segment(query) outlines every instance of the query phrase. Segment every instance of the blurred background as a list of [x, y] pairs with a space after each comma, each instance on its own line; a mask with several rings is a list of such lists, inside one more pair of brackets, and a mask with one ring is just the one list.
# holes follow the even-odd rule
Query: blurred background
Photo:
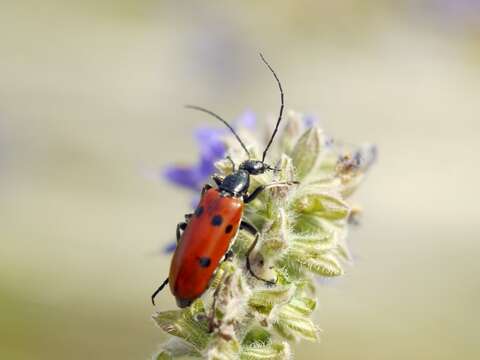
[[[191, 194], [167, 184], [160, 176], [160, 169], [173, 162], [192, 163], [197, 160], [197, 146], [192, 136], [193, 128], [213, 121], [181, 108], [186, 102], [206, 106], [232, 120], [248, 109], [257, 113], [260, 122], [278, 110], [278, 92], [272, 79], [257, 56], [262, 50], [285, 83], [287, 108], [316, 116], [330, 136], [354, 143], [370, 141], [378, 145], [380, 158], [353, 201], [365, 209], [361, 226], [352, 230], [349, 238], [356, 260], [343, 279], [322, 286], [316, 320], [323, 330], [321, 344], [302, 343], [293, 349], [297, 359], [478, 359], [480, 355], [478, 305], [480, 301], [478, 208], [480, 109], [480, 2], [476, 0], [388, 0], [203, 2], [140, 0], [29, 1], [19, 0], [0, 3], [0, 359], [148, 359], [165, 337], [149, 318], [153, 310], [148, 297], [168, 273], [169, 257], [161, 250], [173, 239], [175, 226], [189, 208]], [[158, 297], [158, 309], [174, 309], [174, 301], [167, 291]]]

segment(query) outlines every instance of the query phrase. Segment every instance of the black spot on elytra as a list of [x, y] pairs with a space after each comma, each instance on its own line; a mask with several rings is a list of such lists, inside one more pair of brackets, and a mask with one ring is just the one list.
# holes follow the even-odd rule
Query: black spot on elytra
[[200, 266], [205, 268], [210, 266], [211, 262], [211, 259], [208, 257], [201, 257], [197, 259], [199, 260], [198, 261]]
[[233, 228], [233, 225], [229, 224], [225, 229], [225, 233], [227, 234], [231, 232]]
[[222, 224], [223, 220], [222, 216], [217, 214], [218, 215], [216, 215], [212, 218], [211, 223], [214, 226], [220, 226]]
[[195, 215], [196, 217], [200, 217], [202, 214], [204, 210], [205, 209], [202, 206], [198, 207], [195, 211]]

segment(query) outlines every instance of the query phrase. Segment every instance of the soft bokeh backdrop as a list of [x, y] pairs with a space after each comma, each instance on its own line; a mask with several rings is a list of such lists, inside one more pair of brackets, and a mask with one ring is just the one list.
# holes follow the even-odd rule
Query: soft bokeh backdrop
[[[169, 259], [161, 249], [174, 238], [174, 227], [188, 209], [191, 195], [159, 181], [158, 169], [173, 161], [194, 162], [197, 156], [191, 128], [211, 120], [181, 108], [184, 103], [204, 104], [231, 119], [250, 108], [263, 119], [277, 111], [278, 95], [274, 82], [259, 60], [256, 52], [263, 51], [280, 75], [285, 85], [287, 107], [317, 116], [328, 133], [349, 142], [377, 142], [381, 158], [355, 199], [365, 208], [362, 225], [351, 232], [350, 241], [357, 262], [344, 279], [321, 286], [317, 321], [323, 329], [321, 344], [303, 344], [294, 348], [297, 359], [479, 359], [480, 283], [478, 208], [480, 109], [480, 4], [474, 0], [409, 0], [284, 1], [200, 2], [145, 0], [87, 0], [79, 2], [55, 0], [19, 0], [0, 3], [0, 359], [147, 359], [164, 337], [149, 318], [153, 310], [148, 297], [167, 274]], [[174, 301], [168, 293], [160, 294], [158, 308], [174, 308]]]

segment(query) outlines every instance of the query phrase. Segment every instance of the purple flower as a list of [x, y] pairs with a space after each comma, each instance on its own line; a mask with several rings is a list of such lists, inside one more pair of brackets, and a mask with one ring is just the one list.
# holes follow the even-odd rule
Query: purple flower
[[163, 249], [163, 252], [167, 254], [172, 252], [175, 251], [176, 247], [176, 242], [170, 242], [170, 243], [166, 245]]
[[256, 117], [254, 113], [250, 110], [248, 110], [243, 113], [241, 117], [240, 117], [234, 121], [234, 128], [244, 128], [251, 131], [255, 131], [256, 127]]
[[[199, 159], [197, 164], [185, 166], [173, 165], [167, 166], [163, 173], [164, 178], [173, 184], [198, 192], [209, 179], [209, 177], [213, 174], [215, 169], [214, 164], [225, 156], [226, 149], [224, 144], [223, 137], [229, 134], [229, 130], [225, 128], [209, 127], [199, 127], [195, 132], [194, 136], [199, 146]], [[256, 121], [255, 116], [252, 112], [247, 111], [233, 123], [234, 128], [243, 127], [253, 131]]]
[[308, 115], [308, 114], [302, 117], [304, 118], [302, 119], [305, 127], [307, 128], [311, 128], [312, 127], [318, 123], [318, 119], [314, 116], [312, 115]]
[[364, 144], [357, 149], [354, 153], [352, 157], [356, 163], [356, 165], [365, 171], [369, 169], [377, 160], [378, 156], [378, 150], [376, 145], [372, 144]]
[[199, 144], [200, 149], [199, 160], [197, 164], [187, 166], [171, 165], [166, 168], [163, 174], [168, 181], [176, 185], [195, 191], [199, 191], [203, 185], [214, 171], [214, 163], [225, 155], [225, 147], [222, 141], [223, 131], [212, 128], [203, 127], [195, 130], [195, 138]]
[[478, 17], [480, 9], [480, 4], [478, 0], [441, 0], [437, 2], [437, 6], [441, 8], [444, 12], [448, 13], [453, 16], [468, 17]]
[[477, 29], [480, 22], [480, 1], [476, 0], [428, 0], [424, 1], [412, 2], [412, 11], [418, 12], [422, 17], [422, 21], [426, 18], [437, 22], [442, 26], [452, 31], [458, 32], [469, 31]]

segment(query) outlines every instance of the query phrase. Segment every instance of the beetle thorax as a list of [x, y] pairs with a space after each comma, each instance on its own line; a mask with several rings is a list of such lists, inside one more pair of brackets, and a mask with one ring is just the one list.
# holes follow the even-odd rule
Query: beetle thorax
[[225, 177], [222, 183], [219, 187], [219, 189], [228, 193], [235, 196], [240, 196], [246, 194], [250, 184], [250, 176], [248, 172], [244, 170], [240, 169]]

